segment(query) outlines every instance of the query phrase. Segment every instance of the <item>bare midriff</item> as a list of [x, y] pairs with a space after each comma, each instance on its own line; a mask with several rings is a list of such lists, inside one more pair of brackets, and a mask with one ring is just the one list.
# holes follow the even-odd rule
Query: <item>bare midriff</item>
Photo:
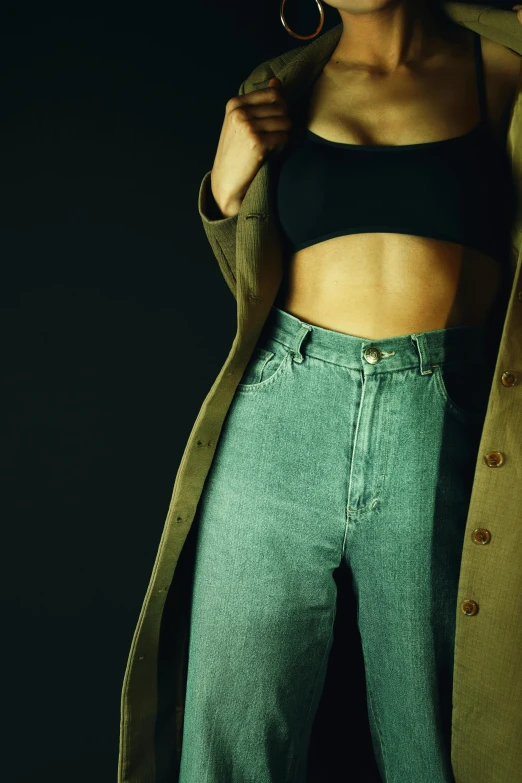
[[456, 244], [407, 235], [374, 233], [338, 237], [300, 251], [294, 255], [288, 273], [288, 283], [284, 309], [308, 323], [361, 337], [376, 339], [455, 326], [477, 324], [486, 320], [500, 290], [502, 269], [496, 260], [477, 251], [467, 250]]
[[[501, 290], [503, 269], [500, 261], [479, 251], [455, 243], [417, 236], [389, 233], [362, 233], [335, 237], [300, 250], [287, 259], [287, 269], [278, 298], [281, 308], [310, 324], [360, 337], [377, 339], [450, 327], [483, 323], [494, 306]], [[458, 44], [433, 58], [431, 64], [417, 73], [376, 80], [335, 62], [335, 52], [312, 87], [307, 126], [313, 133], [335, 142], [370, 145], [415, 144], [442, 140], [465, 134], [480, 122], [480, 114], [471, 31], [461, 28]], [[505, 146], [518, 61], [510, 51], [483, 38], [482, 43], [487, 101], [491, 126], [500, 144]]]

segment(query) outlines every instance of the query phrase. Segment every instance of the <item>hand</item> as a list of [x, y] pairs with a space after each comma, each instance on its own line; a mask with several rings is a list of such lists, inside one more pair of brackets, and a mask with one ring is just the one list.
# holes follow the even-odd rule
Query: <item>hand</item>
[[517, 18], [520, 24], [522, 24], [522, 4], [512, 6], [512, 10], [516, 11]]
[[286, 104], [280, 90], [281, 81], [274, 76], [265, 88], [231, 98], [226, 105], [225, 117], [211, 174], [211, 187], [214, 198], [222, 213], [228, 216], [237, 213], [247, 190], [268, 153], [277, 147], [283, 145], [288, 141], [291, 124]]

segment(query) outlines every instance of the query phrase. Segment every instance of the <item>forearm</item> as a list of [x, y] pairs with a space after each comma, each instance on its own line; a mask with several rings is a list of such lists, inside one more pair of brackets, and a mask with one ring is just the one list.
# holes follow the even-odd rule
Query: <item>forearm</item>
[[233, 217], [238, 214], [241, 206], [241, 200], [236, 197], [229, 197], [222, 195], [218, 191], [214, 189], [214, 185], [212, 181], [212, 173], [211, 171], [210, 184], [208, 191], [208, 195], [209, 201], [207, 207], [210, 219], [216, 220]]

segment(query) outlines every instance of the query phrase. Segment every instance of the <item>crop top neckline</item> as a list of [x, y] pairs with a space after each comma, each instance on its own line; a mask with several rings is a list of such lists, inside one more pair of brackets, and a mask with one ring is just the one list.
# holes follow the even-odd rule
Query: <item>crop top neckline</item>
[[364, 145], [352, 143], [335, 142], [318, 135], [306, 128], [306, 136], [317, 142], [340, 148], [349, 148], [374, 151], [382, 150], [388, 152], [394, 150], [400, 150], [430, 147], [453, 142], [459, 142], [462, 140], [466, 140], [484, 128], [486, 129], [487, 123], [483, 116], [478, 124], [465, 133], [457, 136], [444, 139], [421, 143], [397, 145]]
[[314, 133], [306, 127], [304, 131], [306, 136], [314, 142], [325, 144], [333, 147], [375, 152], [382, 151], [388, 152], [424, 148], [432, 148], [442, 145], [465, 141], [484, 130], [491, 133], [491, 128], [488, 121], [488, 112], [485, 89], [484, 76], [484, 69], [481, 46], [481, 34], [474, 32], [474, 49], [476, 74], [481, 120], [472, 129], [464, 134], [446, 139], [420, 143], [403, 145], [364, 145], [331, 141]]

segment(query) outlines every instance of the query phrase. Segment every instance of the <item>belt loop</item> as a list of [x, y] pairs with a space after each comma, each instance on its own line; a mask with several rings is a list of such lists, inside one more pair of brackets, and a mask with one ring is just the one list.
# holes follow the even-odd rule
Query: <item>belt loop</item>
[[433, 372], [429, 349], [426, 338], [425, 333], [420, 333], [418, 334], [412, 334], [411, 338], [415, 343], [419, 354], [421, 375], [431, 374]]
[[304, 358], [300, 351], [301, 345], [303, 341], [305, 336], [312, 330], [312, 326], [301, 323], [300, 329], [296, 334], [294, 338], [293, 345], [289, 349], [293, 356], [293, 360], [298, 363], [302, 362]]

